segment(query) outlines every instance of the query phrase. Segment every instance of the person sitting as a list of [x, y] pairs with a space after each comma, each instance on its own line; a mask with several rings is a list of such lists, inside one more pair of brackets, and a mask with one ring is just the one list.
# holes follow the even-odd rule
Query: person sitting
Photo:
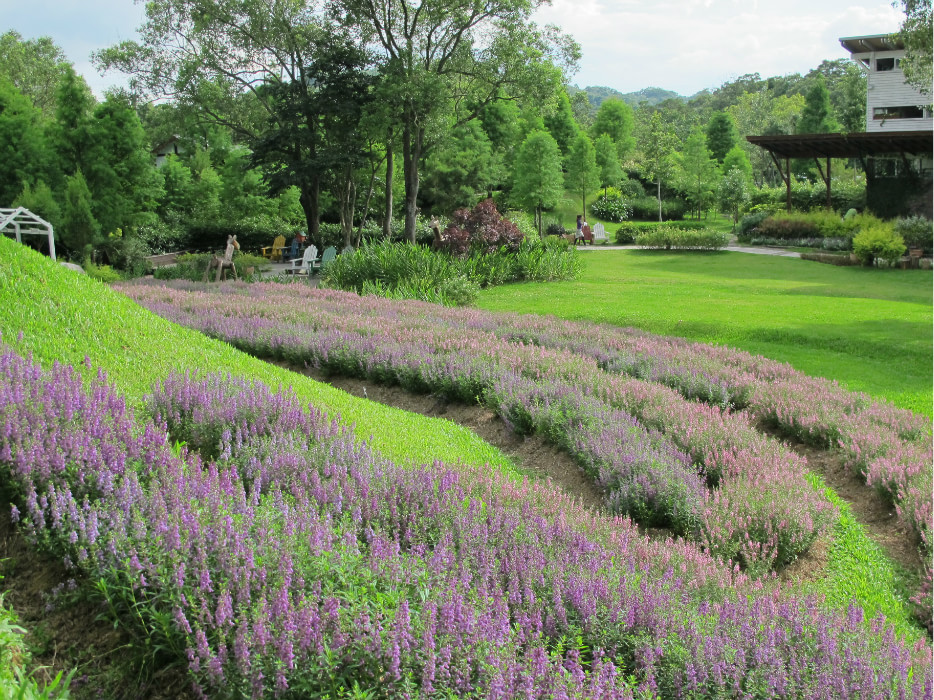
[[579, 214], [577, 217], [577, 231], [575, 237], [575, 242], [581, 244], [585, 243], [584, 228], [586, 226], [588, 226], [587, 222], [583, 219], [583, 215]]
[[303, 231], [299, 230], [296, 233], [292, 241], [289, 253], [289, 259], [291, 260], [297, 258], [305, 240], [305, 236]]

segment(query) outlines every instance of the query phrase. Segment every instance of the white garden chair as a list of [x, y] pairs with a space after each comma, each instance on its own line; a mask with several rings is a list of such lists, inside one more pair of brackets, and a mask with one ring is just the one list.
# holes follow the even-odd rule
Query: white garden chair
[[310, 244], [305, 250], [301, 258], [297, 258], [291, 261], [291, 267], [286, 270], [291, 274], [303, 274], [310, 275], [313, 271], [318, 252], [316, 246]]

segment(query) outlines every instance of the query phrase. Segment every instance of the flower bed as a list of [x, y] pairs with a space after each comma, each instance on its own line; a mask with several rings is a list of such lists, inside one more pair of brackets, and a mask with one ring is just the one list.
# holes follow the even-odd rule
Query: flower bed
[[[470, 402], [482, 400], [522, 430], [536, 427], [571, 451], [605, 490], [608, 505], [649, 523], [665, 523], [757, 575], [786, 564], [805, 551], [828, 523], [833, 508], [806, 482], [803, 460], [751, 428], [749, 417], [686, 400], [675, 391], [651, 382], [619, 377], [599, 367], [620, 355], [611, 347], [604, 353], [595, 345], [590, 356], [554, 337], [553, 347], [524, 342], [543, 339], [530, 319], [525, 327], [514, 317], [446, 309], [415, 302], [394, 302], [324, 290], [288, 290], [279, 285], [228, 286], [223, 294], [191, 293], [189, 285], [177, 284], [170, 288], [139, 284], [122, 288], [145, 306], [171, 320], [193, 327], [256, 355], [324, 368], [331, 372], [400, 384], [412, 390], [437, 393]], [[581, 419], [582, 415], [604, 416], [623, 410], [651, 430], [638, 429], [622, 450], [603, 446], [621, 439], [607, 435], [602, 421]], [[537, 416], [559, 396], [565, 404], [556, 409], [562, 420]], [[516, 377], [529, 383], [505, 390], [508, 377]], [[676, 452], [682, 449], [697, 465], [692, 471]], [[660, 430], [673, 445], [656, 450]], [[616, 413], [615, 425], [625, 425], [626, 418]], [[536, 402], [527, 398], [536, 392], [543, 393]], [[636, 456], [653, 453], [651, 460]]]
[[42, 369], [10, 352], [0, 354], [0, 470], [22, 498], [18, 517], [28, 535], [62, 556], [121, 613], [118, 617], [166, 653], [185, 660], [199, 691], [250, 696], [340, 694], [374, 691], [391, 696], [480, 695], [487, 697], [688, 697], [735, 694], [830, 697], [930, 696], [929, 646], [905, 647], [880, 620], [866, 621], [855, 607], [846, 614], [822, 611], [815, 600], [753, 595], [747, 582], [685, 544], [648, 542], [628, 522], [589, 515], [549, 489], [516, 482], [479, 468], [452, 470], [443, 464], [400, 468], [351, 441], [339, 423], [297, 404], [295, 397], [229, 377], [168, 377], [148, 401], [157, 423], [133, 415], [101, 376], [86, 387], [71, 368]]

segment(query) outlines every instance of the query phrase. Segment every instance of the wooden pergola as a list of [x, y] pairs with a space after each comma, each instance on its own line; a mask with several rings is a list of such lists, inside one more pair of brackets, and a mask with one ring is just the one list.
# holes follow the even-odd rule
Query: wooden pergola
[[22, 206], [18, 208], [0, 208], [0, 233], [13, 232], [18, 243], [22, 243], [22, 234], [47, 236], [50, 255], [52, 261], [56, 259], [53, 228], [51, 224]]
[[[828, 134], [770, 135], [746, 136], [747, 141], [768, 151], [786, 186], [787, 196], [787, 208], [791, 210], [791, 178], [790, 159], [795, 158], [801, 159], [813, 158], [826, 186], [828, 208], [831, 204], [831, 158], [859, 158], [866, 168], [865, 158], [877, 155], [900, 155], [906, 163], [908, 156], [930, 155], [934, 146], [934, 131], [893, 131], [884, 133], [874, 132], [863, 132]], [[826, 169], [821, 164], [821, 159], [825, 159]]]

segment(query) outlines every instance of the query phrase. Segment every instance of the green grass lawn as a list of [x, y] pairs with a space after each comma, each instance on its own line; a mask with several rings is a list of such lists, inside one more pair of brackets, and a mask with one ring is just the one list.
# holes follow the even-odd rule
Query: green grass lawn
[[920, 270], [889, 270], [837, 267], [793, 259], [738, 253], [675, 253], [623, 250], [584, 252], [584, 272], [579, 281], [517, 284], [483, 290], [476, 304], [483, 309], [551, 314], [568, 319], [593, 321], [640, 328], [650, 332], [734, 347], [788, 363], [806, 374], [835, 379], [851, 390], [862, 391], [926, 415], [932, 415], [932, 273]]

